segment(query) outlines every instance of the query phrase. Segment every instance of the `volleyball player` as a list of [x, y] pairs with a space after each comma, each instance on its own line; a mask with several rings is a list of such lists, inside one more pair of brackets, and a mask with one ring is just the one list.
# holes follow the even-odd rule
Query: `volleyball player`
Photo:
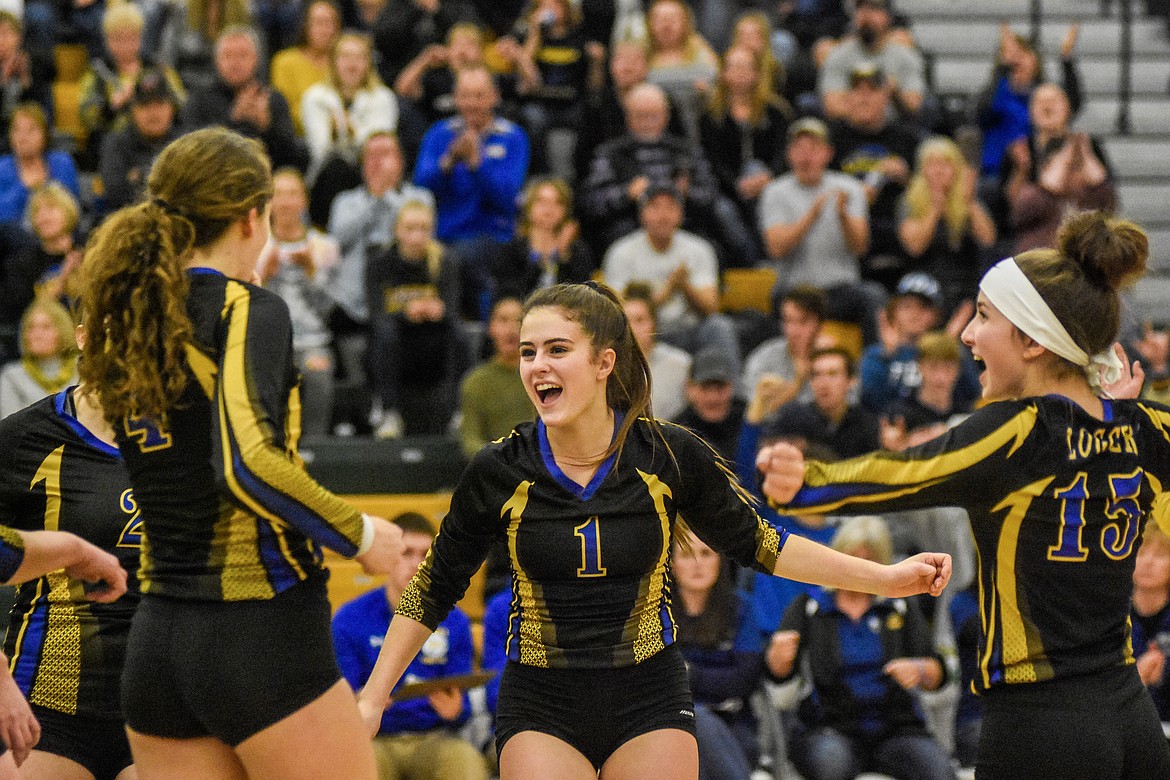
[[984, 698], [984, 718], [976, 769], [978, 778], [1170, 778], [1170, 752], [1151, 701], [1136, 672], [1128, 622], [1135, 554], [1144, 524], [1152, 513], [1164, 524], [1170, 469], [1170, 409], [1150, 402], [1103, 398], [1095, 387], [1103, 367], [1110, 382], [1122, 366], [1111, 346], [1119, 328], [1119, 287], [1145, 270], [1149, 240], [1136, 225], [1095, 212], [1071, 217], [1058, 234], [1056, 249], [1033, 250], [997, 263], [982, 279], [976, 313], [962, 337], [985, 367], [981, 379], [986, 406], [941, 438], [902, 453], [878, 453], [829, 465], [803, 461], [797, 450], [782, 444], [763, 449], [757, 462], [765, 474], [764, 491], [788, 511], [824, 513], [892, 511], [942, 505], [966, 507], [978, 548], [982, 629], [975, 686]]
[[[84, 584], [57, 570], [20, 585], [8, 622], [4, 651], [9, 660], [2, 685], [9, 686], [11, 678], [32, 707], [26, 719], [14, 698], [3, 698], [6, 719], [28, 726], [7, 729], [2, 735], [26, 780], [113, 780], [130, 776], [131, 755], [121, 715], [119, 689], [127, 635], [139, 595], [136, 577], [141, 540], [141, 517], [110, 429], [93, 395], [71, 386], [0, 421], [0, 451], [6, 452], [6, 467], [0, 475], [0, 513], [8, 526], [26, 531], [41, 529], [69, 531], [113, 554], [129, 575], [127, 593], [111, 603], [90, 603]], [[31, 738], [39, 728], [39, 742]]]
[[141, 565], [142, 599], [131, 626], [122, 689], [123, 709], [138, 773], [145, 778], [320, 777], [373, 778], [375, 765], [351, 691], [341, 678], [333, 655], [320, 546], [355, 557], [369, 569], [386, 571], [401, 534], [380, 518], [369, 518], [310, 480], [296, 454], [301, 418], [288, 309], [276, 294], [250, 284], [257, 257], [269, 238], [270, 164], [259, 144], [220, 127], [185, 134], [163, 150], [150, 170], [147, 201], [114, 213], [98, 230], [86, 254], [83, 317], [91, 326], [80, 367], [85, 383], [97, 390], [128, 469], [146, 532]]
[[655, 421], [651, 415], [649, 371], [614, 292], [598, 285], [558, 285], [536, 292], [526, 303], [521, 328], [521, 378], [540, 418], [481, 450], [461, 480], [434, 546], [400, 601], [377, 664], [359, 699], [371, 732], [404, 668], [462, 593], [494, 540], [505, 539], [511, 560], [513, 597], [509, 620], [508, 661], [501, 680], [497, 716], [497, 747], [502, 778], [647, 778], [695, 778], [698, 770], [693, 707], [683, 660], [674, 643], [669, 556], [677, 517], [681, 515], [700, 538], [744, 565], [813, 582], [891, 595], [941, 591], [951, 573], [949, 556], [928, 553], [889, 567], [842, 555], [764, 523], [715, 453], [689, 430]]

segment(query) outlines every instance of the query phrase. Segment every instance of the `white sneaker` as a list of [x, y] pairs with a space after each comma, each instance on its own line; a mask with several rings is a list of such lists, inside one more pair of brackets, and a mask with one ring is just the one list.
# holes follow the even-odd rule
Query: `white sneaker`
[[375, 434], [378, 438], [385, 439], [400, 438], [403, 433], [403, 421], [399, 412], [395, 409], [383, 410], [382, 421], [378, 426]]

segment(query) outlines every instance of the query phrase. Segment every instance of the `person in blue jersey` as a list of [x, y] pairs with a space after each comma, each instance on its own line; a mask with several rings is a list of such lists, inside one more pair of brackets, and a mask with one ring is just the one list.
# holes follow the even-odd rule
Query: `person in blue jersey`
[[986, 405], [945, 435], [901, 453], [879, 452], [829, 465], [805, 461], [797, 450], [781, 443], [762, 450], [757, 460], [768, 497], [790, 511], [871, 513], [937, 506], [965, 507], [978, 550], [981, 629], [974, 685], [985, 705], [975, 772], [981, 780], [1024, 777], [1133, 778], [1170, 777], [1170, 752], [1151, 699], [1143, 687], [1130, 637], [1130, 593], [1142, 528], [1151, 515], [1165, 527], [1165, 487], [1170, 481], [1170, 408], [1142, 400], [1113, 400], [1099, 388], [1113, 383], [1123, 367], [1113, 344], [1119, 328], [1119, 288], [1145, 270], [1149, 238], [1135, 224], [1094, 211], [1069, 217], [1061, 229], [1055, 249], [1033, 250], [999, 262], [982, 278], [975, 315], [962, 336], [984, 368], [980, 378]]
[[[136, 575], [141, 545], [141, 517], [126, 470], [94, 394], [74, 385], [27, 407], [0, 421], [0, 448], [9, 457], [0, 478], [0, 523], [24, 532], [46, 529], [72, 533], [108, 552], [130, 574], [128, 592], [112, 603], [92, 603], [83, 584], [57, 570], [20, 584], [8, 621], [4, 653], [8, 660], [0, 685], [9, 695], [14, 684], [18, 696], [0, 696], [0, 737], [12, 751], [0, 761], [0, 778], [9, 762], [20, 763], [20, 777], [36, 780], [126, 780], [134, 775], [120, 707], [120, 682], [127, 636], [139, 596]], [[25, 724], [39, 728], [39, 740], [30, 755], [32, 732], [24, 731]]]
[[278, 295], [254, 284], [256, 260], [268, 240], [272, 174], [261, 144], [222, 128], [206, 128], [176, 139], [157, 157], [147, 181], [149, 199], [111, 215], [96, 233], [86, 255], [82, 318], [91, 324], [80, 367], [86, 385], [94, 389], [118, 442], [142, 516], [145, 536], [140, 571], [142, 598], [130, 629], [122, 685], [122, 708], [138, 773], [147, 778], [341, 777], [369, 780], [375, 776], [373, 755], [349, 686], [341, 677], [332, 648], [321, 547], [330, 547], [374, 572], [386, 571], [400, 544], [401, 530], [360, 512], [311, 480], [298, 455], [300, 400], [289, 309]]
[[648, 368], [614, 291], [593, 283], [556, 285], [536, 292], [527, 300], [521, 326], [520, 375], [539, 417], [478, 452], [457, 487], [435, 543], [402, 596], [376, 665], [358, 700], [372, 734], [398, 679], [462, 594], [493, 543], [502, 539], [509, 552], [512, 597], [507, 647], [496, 712], [496, 745], [502, 778], [641, 778], [695, 778], [698, 772], [694, 706], [673, 619], [670, 553], [680, 515], [701, 540], [741, 565], [809, 581], [890, 595], [940, 591], [950, 576], [950, 556], [926, 553], [889, 567], [839, 554], [762, 521], [729, 469], [706, 443], [684, 428], [653, 419]]
[[[487, 764], [477, 748], [460, 736], [459, 730], [472, 713], [468, 695], [454, 686], [423, 696], [396, 702], [383, 713], [374, 748], [380, 777], [405, 780], [488, 780]], [[383, 585], [339, 606], [333, 620], [333, 639], [342, 673], [355, 689], [362, 688], [374, 666], [383, 638], [403, 593], [434, 540], [435, 532], [429, 520], [417, 512], [405, 512], [391, 521], [403, 530], [403, 549]], [[466, 674], [473, 671], [474, 650], [469, 618], [461, 609], [455, 607], [411, 663], [402, 681], [407, 684]]]

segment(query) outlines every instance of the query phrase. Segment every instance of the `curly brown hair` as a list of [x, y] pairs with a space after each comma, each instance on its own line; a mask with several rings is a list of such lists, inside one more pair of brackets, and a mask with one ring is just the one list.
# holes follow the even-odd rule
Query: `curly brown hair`
[[186, 307], [187, 265], [191, 250], [210, 246], [223, 236], [231, 224], [247, 217], [251, 209], [262, 211], [272, 196], [271, 165], [261, 144], [219, 126], [195, 131], [172, 142], [156, 159], [148, 179], [148, 200], [120, 210], [107, 219], [89, 241], [83, 266], [86, 281], [81, 301], [82, 320], [89, 328], [80, 370], [83, 382], [97, 391], [107, 418], [112, 424], [130, 415], [161, 422], [188, 385], [185, 350], [193, 334]]

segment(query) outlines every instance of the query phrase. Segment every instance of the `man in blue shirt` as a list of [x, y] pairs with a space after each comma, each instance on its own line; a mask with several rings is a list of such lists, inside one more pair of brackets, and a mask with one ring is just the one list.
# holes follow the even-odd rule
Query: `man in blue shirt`
[[[473, 745], [459, 737], [455, 729], [467, 719], [471, 708], [466, 694], [453, 687], [427, 696], [393, 703], [385, 710], [374, 746], [381, 778], [403, 778], [407, 780], [487, 780], [485, 761]], [[435, 533], [427, 518], [408, 511], [392, 521], [403, 529], [402, 551], [382, 589], [373, 590], [343, 605], [333, 618], [334, 642], [341, 672], [356, 690], [366, 683], [378, 656], [386, 632], [401, 595], [431, 546]], [[471, 672], [474, 654], [468, 616], [455, 607], [407, 668], [400, 685]]]
[[473, 66], [460, 71], [456, 79], [454, 98], [458, 115], [433, 124], [424, 135], [416, 164], [414, 182], [434, 192], [437, 209], [437, 238], [452, 247], [462, 261], [466, 301], [476, 302], [489, 300], [491, 246], [511, 240], [515, 231], [519, 194], [526, 177], [529, 160], [529, 139], [522, 128], [494, 114], [500, 96], [491, 73], [484, 66]]

